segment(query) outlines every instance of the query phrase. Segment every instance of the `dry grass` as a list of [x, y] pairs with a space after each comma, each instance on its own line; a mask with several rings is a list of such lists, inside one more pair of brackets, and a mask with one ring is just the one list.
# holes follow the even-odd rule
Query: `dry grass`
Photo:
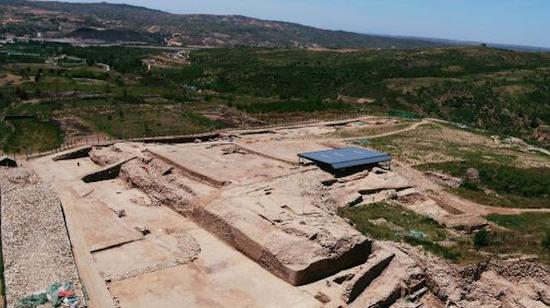
[[550, 168], [550, 159], [546, 156], [534, 153], [530, 153], [496, 144], [489, 136], [440, 124], [424, 125], [415, 130], [377, 139], [369, 140], [368, 145], [374, 148], [392, 153], [398, 159], [412, 165], [421, 165], [433, 163], [442, 163], [452, 161], [461, 161], [471, 158], [476, 158], [491, 163], [511, 164], [521, 168]]
[[390, 125], [385, 125], [367, 126], [356, 128], [358, 127], [350, 128], [345, 128], [340, 130], [329, 136], [329, 137], [348, 138], [361, 137], [365, 137], [383, 134], [388, 133], [406, 128], [412, 124], [407, 122], [408, 123], [402, 123]]

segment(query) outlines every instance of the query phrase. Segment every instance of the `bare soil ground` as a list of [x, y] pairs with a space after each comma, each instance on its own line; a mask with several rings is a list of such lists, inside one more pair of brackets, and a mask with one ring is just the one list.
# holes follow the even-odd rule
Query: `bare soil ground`
[[24, 81], [23, 77], [22, 77], [18, 75], [10, 74], [6, 74], [4, 77], [0, 78], [0, 86], [3, 86], [7, 84], [19, 85], [20, 84]]

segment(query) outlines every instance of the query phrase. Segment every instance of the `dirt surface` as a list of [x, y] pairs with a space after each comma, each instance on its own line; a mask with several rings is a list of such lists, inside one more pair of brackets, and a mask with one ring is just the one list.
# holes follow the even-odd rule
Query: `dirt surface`
[[307, 152], [332, 149], [332, 147], [326, 145], [326, 144], [310, 142], [297, 141], [291, 140], [292, 141], [274, 140], [244, 140], [236, 143], [241, 147], [251, 152], [267, 157], [291, 164], [297, 165], [298, 163], [297, 154]]
[[4, 76], [5, 77], [0, 78], [0, 86], [3, 86], [7, 84], [17, 85], [21, 84], [24, 80], [24, 78], [18, 75], [10, 74], [9, 73]]
[[[196, 174], [202, 175], [206, 178], [218, 183], [234, 183], [259, 181], [280, 176], [287, 172], [290, 166], [284, 163], [267, 159], [259, 155], [245, 151], [229, 152], [232, 144], [214, 144], [204, 145], [200, 144], [198, 145], [150, 146], [148, 150], [163, 157], [176, 164], [182, 166]], [[182, 151], [188, 155], [181, 155]]]

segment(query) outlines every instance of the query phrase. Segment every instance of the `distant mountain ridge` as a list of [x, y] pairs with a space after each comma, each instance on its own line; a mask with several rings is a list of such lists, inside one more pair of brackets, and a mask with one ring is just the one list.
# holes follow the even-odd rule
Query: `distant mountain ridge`
[[393, 48], [404, 49], [433, 47], [450, 45], [426, 39], [406, 38], [319, 29], [294, 23], [262, 20], [238, 15], [173, 14], [158, 10], [124, 4], [98, 3], [73, 3], [45, 1], [7, 0], [0, 3], [1, 17], [0, 34], [56, 39], [68, 39], [77, 42], [103, 42], [136, 43], [178, 46], [201, 46], [222, 47], [241, 46], [282, 48], [286, 47], [367, 48]]

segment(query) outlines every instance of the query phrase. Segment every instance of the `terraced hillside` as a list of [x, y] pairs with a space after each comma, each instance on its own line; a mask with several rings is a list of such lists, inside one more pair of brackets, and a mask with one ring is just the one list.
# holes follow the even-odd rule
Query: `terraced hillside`
[[119, 47], [79, 47], [56, 43], [17, 43], [0, 46], [0, 109], [4, 120], [0, 124], [0, 137], [4, 150], [11, 152], [38, 151], [53, 148], [74, 138], [95, 138], [109, 136], [120, 138], [198, 133], [226, 127], [258, 126], [266, 124], [296, 122], [313, 119], [340, 118], [369, 114], [395, 116], [409, 118], [434, 117], [485, 130], [487, 134], [519, 137], [531, 143], [548, 148], [550, 143], [550, 82], [550, 53], [523, 53], [487, 48], [446, 48], [408, 51], [372, 50], [313, 50], [244, 48], [197, 50], [181, 49], [171, 50]]

